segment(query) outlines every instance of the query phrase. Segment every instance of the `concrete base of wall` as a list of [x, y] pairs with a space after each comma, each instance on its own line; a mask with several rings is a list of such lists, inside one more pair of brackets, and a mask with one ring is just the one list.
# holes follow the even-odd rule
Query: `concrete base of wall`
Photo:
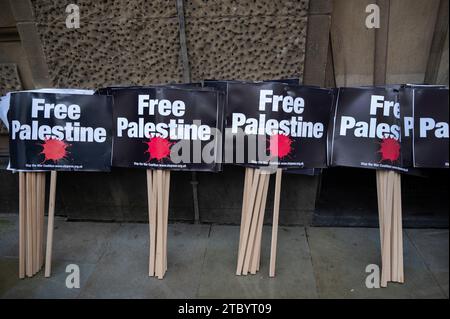
[[[145, 171], [119, 168], [113, 168], [112, 172], [108, 173], [82, 172], [59, 172], [57, 182], [57, 192], [56, 215], [65, 216], [72, 220], [87, 220], [148, 222], [146, 177]], [[197, 173], [200, 222], [230, 224], [240, 224], [244, 175], [245, 169], [240, 167], [225, 166], [224, 171], [217, 173]], [[282, 186], [282, 199], [280, 214], [280, 225], [308, 225], [313, 212], [318, 181], [318, 177], [284, 174]], [[190, 172], [171, 172], [171, 192], [169, 208], [169, 219], [176, 221], [194, 221], [194, 207], [192, 187], [191, 183], [192, 177]], [[14, 213], [18, 211], [18, 175], [0, 169], [0, 197], [2, 204], [0, 208], [0, 213]], [[270, 223], [272, 219], [274, 176], [270, 185], [265, 221]], [[47, 178], [47, 193], [48, 189], [49, 178]]]
[[[349, 226], [361, 226], [378, 227], [378, 220], [375, 176], [374, 171], [342, 168], [333, 168], [324, 171], [322, 177], [291, 174], [283, 174], [281, 196], [280, 225]], [[56, 214], [73, 220], [117, 221], [124, 222], [148, 222], [146, 183], [145, 171], [141, 170], [114, 168], [111, 173], [77, 172], [58, 172]], [[447, 171], [431, 171], [429, 177], [402, 176], [403, 206], [404, 227], [448, 227], [449, 216]], [[243, 187], [245, 167], [225, 166], [221, 173], [197, 173], [200, 223], [240, 224]], [[172, 172], [169, 217], [172, 221], [194, 222], [194, 207], [191, 181], [192, 177], [190, 172]], [[5, 170], [0, 170], [0, 213], [18, 213], [18, 175]], [[272, 217], [274, 177], [272, 175], [264, 222], [271, 224]], [[48, 190], [49, 177], [47, 178], [47, 194]]]
[[[316, 226], [335, 226], [378, 227], [377, 194], [375, 172], [371, 170], [348, 168], [331, 168], [323, 171], [320, 192], [312, 224]], [[423, 177], [402, 174], [402, 181], [403, 227], [441, 227], [448, 228], [449, 222], [449, 208], [448, 195], [450, 191], [448, 181], [449, 174], [448, 170], [423, 170]]]

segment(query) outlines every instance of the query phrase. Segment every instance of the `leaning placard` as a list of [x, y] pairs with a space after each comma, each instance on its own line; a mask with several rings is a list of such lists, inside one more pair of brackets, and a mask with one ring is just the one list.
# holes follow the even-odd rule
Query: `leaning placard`
[[396, 89], [388, 87], [361, 87], [359, 88], [342, 88], [338, 90], [336, 101], [334, 106], [331, 130], [330, 153], [330, 165], [335, 166], [344, 166], [377, 169], [393, 169], [407, 171], [403, 164], [401, 148], [401, 123], [400, 108]]
[[220, 168], [222, 119], [223, 115], [223, 95], [216, 90], [191, 89], [172, 87], [147, 87], [143, 88], [121, 88], [111, 89], [110, 93], [114, 96], [113, 119], [114, 125], [113, 160], [113, 166], [149, 169], [159, 169], [201, 171], [216, 171]]
[[412, 112], [414, 120], [413, 131], [413, 159], [414, 167], [421, 168], [449, 168], [449, 93], [448, 88], [415, 88], [412, 92]]
[[241, 164], [245, 166], [265, 166], [273, 164], [281, 168], [326, 168], [326, 134], [333, 95], [331, 90], [272, 82], [228, 82], [227, 87], [226, 131], [227, 139], [234, 139], [235, 143], [233, 159], [236, 164]]
[[[32, 276], [39, 272], [44, 263], [44, 247], [45, 249], [45, 276], [49, 278], [51, 271], [51, 263], [54, 221], [57, 171], [109, 171], [111, 164], [111, 144], [112, 140], [111, 129], [112, 125], [111, 98], [107, 96], [92, 96], [90, 92], [84, 91], [77, 94], [48, 92], [59, 89], [45, 89], [46, 93], [26, 91], [9, 93], [4, 108], [8, 108], [8, 120], [10, 151], [10, 161], [9, 168], [14, 171], [19, 171], [19, 277]], [[44, 236], [45, 210], [46, 171], [51, 171], [47, 226], [47, 237]], [[67, 89], [61, 89], [61, 91], [78, 91]]]
[[106, 96], [98, 96], [29, 92], [18, 92], [11, 94], [10, 108], [8, 113], [10, 154], [10, 168], [14, 170], [35, 171], [109, 171], [111, 164], [111, 148], [112, 138], [111, 134], [112, 120], [110, 97]]
[[389, 281], [404, 283], [403, 266], [402, 208], [401, 199], [401, 176], [397, 171], [408, 171], [403, 160], [403, 156], [409, 159], [409, 151], [402, 151], [402, 117], [398, 94], [398, 86], [378, 87], [339, 88], [333, 111], [330, 146], [330, 163], [334, 166], [345, 166], [362, 168], [377, 169], [376, 173], [379, 217], [382, 271], [381, 278], [381, 286], [386, 287]]

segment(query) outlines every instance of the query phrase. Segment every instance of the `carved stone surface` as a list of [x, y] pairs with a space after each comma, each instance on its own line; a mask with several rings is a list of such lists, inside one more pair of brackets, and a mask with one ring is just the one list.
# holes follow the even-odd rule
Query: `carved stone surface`
[[31, 0], [33, 5], [35, 15], [38, 20], [42, 22], [46, 21], [51, 22], [57, 20], [65, 21], [67, 14], [65, 11], [67, 6], [72, 3], [79, 7], [81, 23], [93, 20], [135, 19], [154, 18], [163, 18], [176, 17], [177, 13], [175, 0], [84, 0], [71, 1], [51, 0]]
[[0, 95], [3, 95], [10, 91], [15, 90], [21, 89], [22, 87], [16, 64], [10, 63], [0, 63]]
[[258, 1], [244, 0], [232, 0], [228, 1], [212, 0], [185, 0], [186, 28], [189, 58], [192, 79], [196, 81], [207, 78], [214, 79], [264, 80], [291, 77], [302, 77], [305, 52], [306, 32], [309, 0], [262, 0]]
[[175, 3], [171, 1], [93, 1], [85, 0], [76, 2], [80, 10], [80, 29], [67, 29], [65, 22], [67, 14], [65, 10], [65, 3], [58, 1], [33, 0], [33, 3], [41, 39], [53, 84], [57, 87], [74, 87], [93, 88], [116, 84], [135, 84], [142, 85], [155, 83], [180, 82], [182, 73], [179, 52], [179, 34]]
[[[76, 1], [80, 11], [80, 29], [68, 29], [65, 24], [67, 3], [63, 1], [32, 0], [34, 11], [52, 82], [57, 87], [75, 87], [92, 88], [115, 84], [149, 84], [181, 81], [183, 72], [180, 57], [179, 30], [175, 0], [137, 1], [87, 0]], [[184, 1], [186, 20], [186, 33], [192, 80], [197, 81], [206, 78], [263, 80], [286, 77], [302, 77], [305, 51], [308, 0], [264, 0], [260, 1], [242, 0], [221, 1], [188, 0]]]
[[222, 17], [227, 16], [282, 16], [291, 15], [289, 16], [306, 17], [309, 4], [309, 0], [256, 0], [230, 0], [226, 1], [220, 0], [185, 0], [185, 15], [188, 17], [209, 17], [218, 16]]
[[307, 18], [290, 16], [252, 16], [248, 17], [239, 17], [187, 18], [187, 41], [192, 80], [196, 81], [204, 79], [229, 79], [252, 80], [263, 80], [290, 77], [302, 77], [305, 52], [305, 46]]

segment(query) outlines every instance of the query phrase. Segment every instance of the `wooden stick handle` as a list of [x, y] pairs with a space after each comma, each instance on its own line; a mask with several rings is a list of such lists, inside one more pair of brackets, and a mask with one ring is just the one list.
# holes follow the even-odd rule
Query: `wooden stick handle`
[[242, 206], [241, 217], [240, 238], [239, 243], [241, 244], [242, 243], [243, 231], [243, 226], [245, 223], [246, 214], [247, 210], [246, 209], [247, 205], [249, 188], [251, 185], [253, 173], [253, 169], [251, 168], [245, 168], [245, 177], [244, 182]]
[[380, 240], [380, 247], [384, 246], [383, 245], [383, 238], [384, 230], [383, 226], [384, 224], [383, 220], [384, 212], [384, 206], [383, 206], [385, 196], [384, 191], [384, 177], [380, 170], [376, 170], [377, 195], [378, 209], [379, 222]]
[[51, 267], [52, 249], [53, 237], [54, 223], [55, 203], [56, 189], [57, 175], [57, 171], [51, 171], [50, 185], [49, 204], [48, 218], [47, 233], [46, 257], [45, 266], [45, 277], [49, 277], [51, 273]]
[[269, 276], [274, 278], [275, 274], [276, 257], [277, 241], [278, 225], [279, 215], [280, 197], [281, 189], [281, 185], [282, 169], [278, 168], [276, 172], [275, 190], [274, 199], [273, 219], [272, 234], [271, 250], [270, 263]]
[[397, 179], [398, 177], [396, 172], [393, 172], [392, 176], [393, 190], [393, 199], [391, 204], [392, 214], [392, 226], [391, 237], [392, 235], [391, 244], [391, 253], [392, 257], [391, 266], [391, 280], [394, 282], [398, 282], [398, 255], [399, 257], [398, 250], [398, 230], [397, 207], [397, 199], [399, 194], [397, 194], [398, 190], [397, 185]]
[[41, 242], [43, 241], [42, 237], [41, 228], [41, 222], [42, 192], [43, 192], [42, 187], [42, 172], [37, 172], [39, 173], [36, 173], [36, 213], [36, 256], [37, 254], [36, 262], [36, 267], [37, 271], [39, 271], [41, 267], [41, 260], [42, 262], [41, 253]]
[[240, 275], [242, 274], [245, 256], [245, 253], [248, 241], [249, 233], [251, 224], [252, 214], [256, 196], [258, 183], [260, 175], [260, 171], [257, 169], [255, 169], [251, 187], [250, 188], [250, 192], [248, 200], [248, 205], [246, 208], [248, 212], [244, 221], [243, 229], [242, 244], [240, 244], [240, 248], [238, 254], [238, 261], [237, 266], [236, 275]]
[[396, 182], [395, 186], [396, 194], [396, 198], [394, 211], [395, 217], [397, 220], [397, 255], [398, 253], [397, 260], [397, 269], [393, 270], [397, 272], [397, 280], [400, 284], [404, 282], [403, 257], [403, 236], [402, 231], [403, 233], [402, 222], [402, 210], [401, 187], [401, 174], [396, 173]]
[[45, 244], [45, 236], [44, 238], [45, 230], [45, 210], [46, 188], [46, 173], [44, 172], [42, 173], [41, 174], [41, 187], [42, 191], [41, 195], [40, 220], [41, 222], [40, 227], [41, 239], [42, 237], [41, 243], [39, 248], [40, 250], [40, 267], [41, 269], [44, 264]]
[[37, 201], [37, 187], [36, 189], [37, 174], [36, 172], [32, 172], [30, 173], [31, 177], [31, 204], [30, 202], [32, 209], [32, 224], [31, 228], [32, 232], [32, 274], [33, 275], [37, 273], [37, 268], [38, 264], [37, 259], [37, 207], [36, 199]]
[[146, 171], [147, 179], [147, 192], [148, 202], [149, 224], [149, 235], [150, 233], [149, 242], [149, 276], [154, 276], [155, 272], [155, 256], [156, 250], [155, 252], [156, 242], [156, 211], [155, 213], [156, 207], [156, 199], [155, 192], [156, 190], [154, 186], [154, 180], [156, 174], [153, 174], [153, 171], [149, 169]]

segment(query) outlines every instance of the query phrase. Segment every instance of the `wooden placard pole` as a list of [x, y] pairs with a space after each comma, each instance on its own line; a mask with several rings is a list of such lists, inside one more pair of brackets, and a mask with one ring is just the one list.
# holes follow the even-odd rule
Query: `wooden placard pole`
[[39, 249], [40, 251], [40, 258], [39, 262], [40, 268], [42, 268], [44, 264], [45, 239], [44, 235], [45, 233], [45, 212], [46, 190], [46, 173], [42, 171], [41, 176], [41, 195], [40, 218], [40, 225], [41, 241]]
[[30, 173], [31, 177], [31, 204], [32, 210], [31, 208], [32, 228], [31, 226], [32, 232], [32, 266], [33, 264], [32, 271], [32, 275], [34, 275], [37, 271], [37, 265], [38, 267], [37, 258], [37, 217], [36, 210], [37, 206], [36, 199], [37, 199], [36, 192], [37, 191], [36, 186], [36, 180], [37, 180], [35, 171]]
[[34, 174], [36, 174], [36, 231], [36, 267], [37, 271], [36, 272], [40, 270], [41, 264], [41, 242], [43, 241], [42, 237], [41, 228], [41, 223], [42, 191], [42, 174], [43, 173], [39, 172]]
[[392, 212], [391, 219], [392, 217], [392, 239], [391, 243], [392, 261], [391, 280], [394, 282], [398, 282], [398, 254], [399, 256], [398, 247], [398, 221], [396, 211], [396, 206], [398, 193], [397, 186], [397, 177], [395, 172], [389, 172], [392, 173], [391, 179], [392, 179], [393, 188]]
[[23, 174], [27, 175], [26, 176], [26, 276], [30, 278], [33, 274], [32, 245], [32, 221], [31, 223], [32, 217], [32, 207], [31, 198], [32, 188], [31, 177], [31, 173], [28, 172]]
[[246, 168], [244, 185], [240, 234], [237, 269], [236, 274], [239, 275], [256, 274], [260, 267], [261, 247], [262, 234], [267, 197], [269, 184], [271, 175], [263, 169]]
[[162, 280], [163, 274], [163, 261], [162, 263], [163, 255], [163, 236], [162, 232], [163, 228], [163, 188], [164, 190], [163, 183], [162, 170], [156, 170], [157, 186], [157, 216], [156, 237], [157, 235], [156, 244], [156, 250], [155, 269], [155, 273], [158, 278]]
[[[384, 182], [384, 176], [379, 169], [376, 172], [377, 193], [378, 211], [379, 220], [380, 242], [380, 247], [383, 247], [384, 229], [383, 224], [384, 226], [384, 219], [383, 221], [384, 213], [384, 208], [382, 203], [384, 203], [384, 191], [385, 187]], [[381, 256], [383, 252], [381, 249]]]
[[19, 172], [19, 278], [31, 277], [41, 270], [43, 258], [42, 253], [42, 246], [44, 242], [43, 229], [44, 216], [43, 215], [43, 210], [45, 206], [45, 173], [39, 172]]
[[164, 272], [167, 271], [167, 254], [168, 256], [167, 249], [167, 242], [168, 222], [168, 212], [169, 204], [170, 184], [170, 177], [171, 173], [170, 170], [166, 170], [168, 171], [165, 171], [165, 188], [164, 193], [165, 191], [164, 206], [164, 215], [165, 213], [164, 220]]
[[398, 246], [398, 270], [397, 268], [398, 276], [398, 283], [404, 283], [404, 273], [403, 250], [403, 239], [402, 216], [402, 209], [401, 186], [401, 175], [397, 173], [396, 178], [397, 185], [395, 188], [397, 192], [395, 210], [396, 217], [398, 221], [397, 227], [397, 232], [398, 240], [397, 238]]
[[277, 239], [278, 227], [279, 213], [280, 199], [281, 187], [282, 169], [278, 168], [276, 172], [275, 189], [274, 200], [273, 219], [272, 234], [271, 249], [270, 262], [269, 277], [275, 277], [275, 271], [277, 247]]
[[56, 189], [57, 177], [57, 171], [51, 171], [50, 182], [49, 205], [48, 213], [47, 230], [46, 256], [45, 261], [45, 277], [50, 277], [51, 271], [52, 245], [53, 243], [54, 218], [55, 208]]
[[256, 236], [260, 210], [261, 202], [263, 195], [264, 185], [268, 174], [262, 173], [260, 169], [260, 177], [258, 183], [257, 192], [254, 205], [253, 206], [253, 210], [250, 223], [251, 223], [250, 227], [250, 231], [247, 244], [245, 248], [245, 252], [243, 270], [243, 275], [247, 275], [249, 271], [250, 263], [252, 259], [252, 255], [255, 253], [254, 248], [255, 240]]
[[239, 243], [242, 243], [243, 231], [244, 228], [241, 226], [244, 225], [247, 211], [248, 202], [249, 196], [248, 197], [249, 189], [251, 188], [254, 171], [254, 169], [252, 168], [246, 168], [245, 171], [245, 175], [243, 193], [243, 198], [241, 216], [240, 238]]
[[255, 244], [255, 250], [253, 254], [250, 270], [250, 274], [256, 274], [257, 271], [259, 271], [260, 262], [261, 248], [262, 233], [264, 220], [265, 209], [266, 205], [268, 189], [270, 179], [270, 175], [267, 173], [263, 173], [267, 175], [263, 188], [263, 196], [261, 202], [259, 215], [258, 219], [258, 223]]

